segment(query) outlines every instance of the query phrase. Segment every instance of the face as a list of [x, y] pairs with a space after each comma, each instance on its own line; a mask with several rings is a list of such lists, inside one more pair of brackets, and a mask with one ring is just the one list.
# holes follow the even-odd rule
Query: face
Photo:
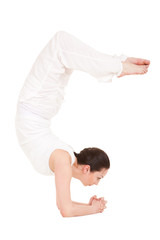
[[82, 182], [84, 186], [86, 186], [97, 185], [101, 179], [102, 178], [107, 174], [108, 170], [108, 169], [103, 168], [101, 171], [91, 172], [90, 171], [90, 166], [86, 165], [85, 167], [84, 165], [83, 173]]

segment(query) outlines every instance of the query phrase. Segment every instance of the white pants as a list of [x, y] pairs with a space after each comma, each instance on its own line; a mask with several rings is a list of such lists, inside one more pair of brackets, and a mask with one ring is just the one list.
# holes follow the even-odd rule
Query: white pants
[[101, 82], [102, 81], [106, 82], [111, 81], [113, 76], [121, 73], [122, 69], [122, 65], [121, 61], [126, 59], [125, 55], [117, 56], [111, 56], [97, 51], [84, 43], [72, 35], [63, 31], [61, 31], [56, 33], [39, 55], [31, 70], [30, 74], [28, 76], [20, 93], [17, 105], [17, 110], [15, 122], [17, 137], [22, 150], [31, 162], [34, 168], [40, 173], [46, 175], [52, 175], [53, 173], [49, 167], [49, 158], [52, 152], [56, 149], [64, 149], [70, 153], [73, 165], [75, 158], [72, 147], [59, 139], [59, 138], [52, 133], [50, 127], [51, 119], [57, 112], [63, 99], [63, 90], [66, 85], [70, 75], [73, 70], [80, 70], [90, 74], [96, 78]]

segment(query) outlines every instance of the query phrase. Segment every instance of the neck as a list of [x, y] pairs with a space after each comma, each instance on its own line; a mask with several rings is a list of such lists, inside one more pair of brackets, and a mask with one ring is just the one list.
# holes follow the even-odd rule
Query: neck
[[75, 159], [76, 159], [73, 165], [72, 166], [72, 177], [77, 178], [75, 179], [81, 180], [82, 175], [81, 171], [81, 167], [82, 166], [78, 165], [76, 156]]

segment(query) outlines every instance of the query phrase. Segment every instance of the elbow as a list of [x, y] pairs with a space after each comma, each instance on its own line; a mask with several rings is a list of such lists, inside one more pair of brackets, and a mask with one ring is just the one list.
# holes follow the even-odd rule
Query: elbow
[[62, 216], [63, 217], [73, 217], [74, 216], [73, 213], [72, 208], [64, 207], [66, 208], [61, 208], [59, 209]]

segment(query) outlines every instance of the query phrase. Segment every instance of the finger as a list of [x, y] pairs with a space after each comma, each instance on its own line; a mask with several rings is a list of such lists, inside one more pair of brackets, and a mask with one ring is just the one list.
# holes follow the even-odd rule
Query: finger
[[95, 195], [91, 197], [89, 201], [89, 204], [92, 204], [93, 200], [95, 199], [96, 195]]
[[91, 200], [96, 199], [97, 199], [97, 196], [95, 194], [91, 199]]
[[94, 195], [93, 198], [97, 198], [97, 195]]
[[100, 201], [103, 201], [103, 198], [102, 197], [97, 199]]
[[101, 204], [105, 205], [106, 203], [107, 205], [107, 201], [101, 200]]
[[100, 209], [102, 211], [105, 211], [103, 210], [107, 208], [105, 207]]
[[100, 197], [99, 200], [104, 200], [104, 197]]
[[103, 200], [100, 202], [107, 203], [107, 201], [105, 200]]
[[102, 208], [103, 207], [106, 207], [106, 203], [101, 203]]
[[105, 209], [102, 209], [98, 212], [102, 213], [104, 210]]
[[108, 201], [104, 199], [105, 198], [103, 196], [102, 201]]

